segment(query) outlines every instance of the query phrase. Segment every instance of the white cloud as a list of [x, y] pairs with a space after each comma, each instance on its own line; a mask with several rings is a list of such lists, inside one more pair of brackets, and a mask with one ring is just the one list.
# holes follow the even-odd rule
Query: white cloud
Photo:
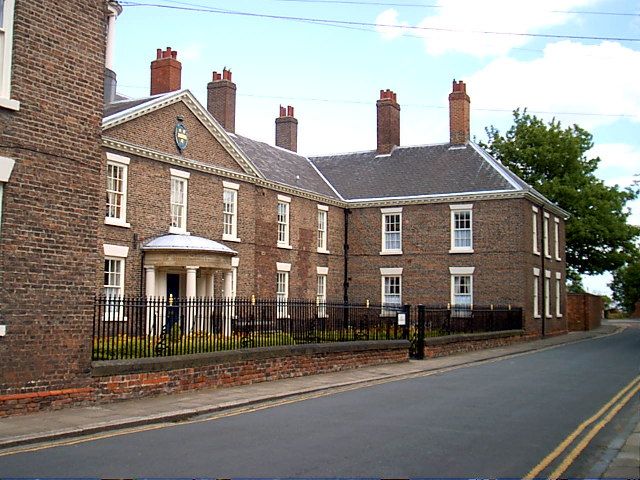
[[481, 57], [503, 55], [512, 49], [525, 45], [531, 39], [525, 36], [477, 34], [472, 32], [504, 32], [535, 33], [547, 28], [564, 24], [575, 18], [576, 14], [560, 13], [590, 4], [593, 0], [547, 0], [525, 1], [503, 0], [460, 0], [456, 1], [438, 0], [437, 15], [427, 17], [419, 23], [419, 27], [433, 29], [429, 31], [421, 31], [420, 35], [424, 37], [427, 52], [432, 55], [439, 55], [449, 52], [459, 52]]
[[640, 177], [634, 177], [634, 175], [640, 175], [640, 146], [636, 145], [622, 144], [596, 144], [588, 153], [589, 157], [600, 157], [601, 161], [596, 174], [608, 184], [617, 184], [621, 186], [628, 186], [635, 180], [640, 180]]
[[391, 40], [403, 35], [403, 29], [389, 26], [390, 25], [401, 27], [409, 26], [408, 22], [398, 22], [398, 13], [394, 8], [388, 9], [379, 14], [376, 19], [376, 30], [384, 40]]
[[[473, 95], [475, 109], [489, 108], [510, 110], [523, 106], [534, 112], [556, 112], [556, 114], [541, 114], [545, 118], [555, 116], [565, 124], [576, 123], [589, 130], [595, 127], [612, 123], [621, 118], [610, 114], [628, 115], [630, 120], [640, 123], [640, 84], [637, 80], [640, 76], [640, 53], [613, 42], [604, 42], [597, 45], [584, 45], [570, 41], [563, 41], [546, 45], [541, 58], [529, 61], [522, 61], [504, 57], [494, 60], [466, 80]], [[557, 112], [589, 113], [594, 115], [558, 115]]]
[[204, 47], [202, 44], [197, 43], [193, 43], [182, 47], [179, 52], [181, 61], [196, 61], [202, 59], [202, 54]]

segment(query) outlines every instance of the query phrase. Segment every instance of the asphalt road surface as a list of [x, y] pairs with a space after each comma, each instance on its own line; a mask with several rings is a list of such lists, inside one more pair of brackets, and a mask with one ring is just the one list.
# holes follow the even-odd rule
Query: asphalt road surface
[[[0, 477], [22, 476], [125, 477], [143, 476], [162, 477], [252, 477], [366, 476], [375, 477], [523, 477], [570, 434], [638, 376], [640, 363], [640, 329], [627, 329], [624, 333], [410, 379], [392, 382], [236, 414], [127, 433], [113, 432], [108, 438], [86, 439], [71, 445], [37, 447], [28, 453], [0, 454]], [[606, 426], [621, 429], [639, 408], [637, 394]], [[598, 452], [587, 449], [566, 474], [585, 475]], [[611, 435], [604, 427], [599, 436]]]

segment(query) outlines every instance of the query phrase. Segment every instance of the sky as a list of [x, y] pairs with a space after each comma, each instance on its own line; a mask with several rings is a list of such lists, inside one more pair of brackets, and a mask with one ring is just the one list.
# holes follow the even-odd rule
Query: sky
[[[158, 48], [177, 50], [182, 66], [182, 87], [188, 89], [206, 106], [206, 86], [215, 70], [230, 69], [237, 87], [236, 133], [273, 144], [275, 140], [275, 121], [280, 105], [293, 105], [298, 122], [298, 152], [307, 155], [372, 150], [376, 145], [376, 103], [381, 89], [393, 89], [401, 106], [401, 144], [405, 146], [449, 142], [448, 99], [453, 79], [465, 81], [471, 101], [471, 137], [477, 141], [487, 141], [486, 128], [493, 125], [503, 133], [513, 124], [513, 109], [525, 109], [548, 122], [555, 118], [566, 126], [577, 124], [592, 134], [594, 146], [587, 156], [601, 159], [596, 175], [609, 185], [628, 186], [640, 178], [640, 1], [548, 0], [121, 0], [123, 12], [117, 20], [115, 62], [119, 93], [135, 98], [149, 95], [150, 66]], [[609, 294], [610, 274], [584, 278], [585, 287], [592, 293]], [[629, 222], [640, 226], [640, 200], [627, 204], [631, 211]]]

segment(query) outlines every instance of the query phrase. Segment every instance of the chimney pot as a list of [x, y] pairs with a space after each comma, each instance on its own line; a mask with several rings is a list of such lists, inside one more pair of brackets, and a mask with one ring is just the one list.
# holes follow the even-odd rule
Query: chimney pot
[[280, 108], [280, 116], [276, 120], [276, 138], [275, 140], [276, 146], [295, 152], [297, 152], [297, 139], [298, 121], [294, 116], [294, 108], [290, 106], [285, 107], [281, 105]]
[[380, 100], [376, 101], [377, 113], [377, 152], [380, 154], [389, 154], [394, 146], [400, 146], [400, 107], [397, 102], [397, 97], [395, 93], [389, 89], [385, 90], [380, 90]]
[[452, 93], [449, 94], [450, 133], [450, 144], [464, 144], [468, 142], [470, 138], [470, 98], [466, 92], [466, 84], [461, 80], [456, 82], [454, 78]]
[[181, 89], [181, 64], [177, 59], [177, 51], [173, 51], [168, 46], [165, 52], [157, 48], [157, 59], [151, 62], [151, 87], [150, 89], [151, 95], [166, 93]]
[[235, 132], [236, 89], [236, 85], [232, 81], [231, 71], [224, 66], [222, 74], [215, 71], [213, 72], [212, 81], [207, 86], [207, 109], [226, 131], [233, 133]]

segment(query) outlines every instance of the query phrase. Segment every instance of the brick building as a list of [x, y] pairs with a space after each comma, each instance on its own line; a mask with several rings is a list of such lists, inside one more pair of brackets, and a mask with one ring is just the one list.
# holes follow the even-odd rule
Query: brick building
[[524, 307], [527, 331], [566, 331], [564, 277], [564, 212], [534, 191], [469, 140], [470, 101], [463, 82], [456, 82], [450, 97], [451, 139], [447, 144], [406, 147], [400, 146], [400, 107], [394, 92], [382, 91], [378, 103], [377, 149], [367, 152], [311, 158], [296, 153], [298, 123], [292, 107], [281, 108], [276, 123], [276, 147], [235, 134], [235, 87], [230, 70], [215, 74], [207, 86], [208, 104], [203, 107], [188, 90], [181, 90], [180, 67], [176, 52], [159, 50], [151, 68], [151, 96], [134, 100], [120, 97], [116, 91], [111, 30], [121, 7], [112, 0], [77, 0], [57, 3], [26, 0], [0, 0], [0, 341], [0, 395], [61, 389], [77, 398], [90, 383], [93, 304], [94, 294], [169, 296], [242, 296], [366, 300], [376, 303], [477, 304], [510, 304]]
[[513, 305], [524, 307], [526, 328], [531, 332], [566, 332], [564, 277], [564, 213], [469, 140], [470, 100], [463, 82], [454, 82], [450, 100], [450, 141], [442, 144], [406, 147], [400, 146], [400, 109], [395, 92], [381, 91], [377, 106], [377, 149], [365, 152], [309, 158], [296, 153], [298, 123], [292, 107], [281, 107], [275, 122], [275, 147], [235, 133], [235, 98], [237, 89], [230, 71], [216, 72], [207, 87], [207, 107], [201, 106], [188, 90], [181, 90], [181, 65], [174, 50], [159, 50], [151, 66], [151, 97], [116, 101], [106, 106], [102, 140], [107, 152], [107, 212], [101, 234], [106, 269], [99, 271], [98, 291], [112, 294], [160, 296], [222, 296], [341, 299], [389, 303]]
[[106, 1], [102, 0], [79, 0], [60, 2], [21, 0], [0, 0], [0, 359], [0, 393], [28, 389], [58, 388], [86, 375], [90, 368], [91, 326], [95, 288], [95, 269], [98, 262], [98, 218], [102, 209], [100, 127], [103, 99]]

